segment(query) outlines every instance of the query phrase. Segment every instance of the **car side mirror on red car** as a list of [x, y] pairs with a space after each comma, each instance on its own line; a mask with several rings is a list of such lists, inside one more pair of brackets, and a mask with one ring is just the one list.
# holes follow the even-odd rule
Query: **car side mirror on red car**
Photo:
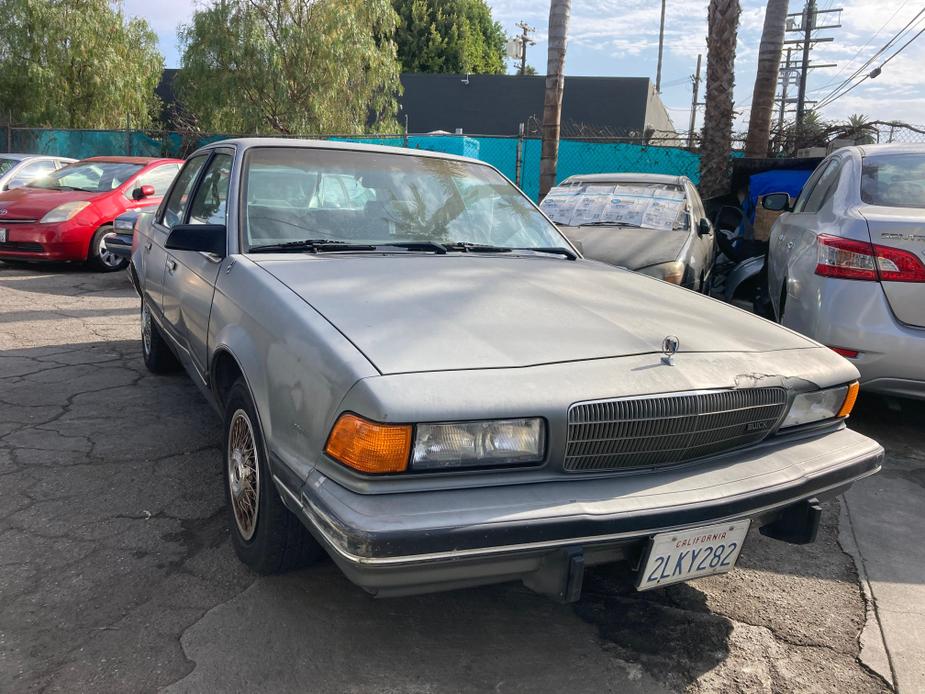
[[142, 185], [142, 186], [135, 188], [132, 193], [132, 198], [135, 200], [140, 200], [149, 197], [154, 196], [156, 192], [154, 186], [150, 185]]

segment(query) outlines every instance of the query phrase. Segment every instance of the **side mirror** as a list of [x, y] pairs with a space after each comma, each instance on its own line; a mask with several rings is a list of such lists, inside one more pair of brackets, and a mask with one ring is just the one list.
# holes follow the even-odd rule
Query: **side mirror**
[[186, 224], [174, 226], [171, 230], [164, 247], [169, 250], [189, 251], [209, 253], [222, 258], [226, 255], [226, 225], [207, 225]]
[[145, 198], [153, 196], [155, 194], [155, 190], [154, 186], [150, 185], [143, 185], [136, 188], [132, 191], [132, 198], [137, 201]]
[[776, 212], [787, 212], [791, 211], [790, 198], [787, 193], [774, 193], [763, 196], [761, 206], [766, 210]]
[[706, 218], [700, 218], [698, 225], [698, 234], [701, 236], [706, 236], [710, 234], [712, 230], [712, 228], [709, 222]]

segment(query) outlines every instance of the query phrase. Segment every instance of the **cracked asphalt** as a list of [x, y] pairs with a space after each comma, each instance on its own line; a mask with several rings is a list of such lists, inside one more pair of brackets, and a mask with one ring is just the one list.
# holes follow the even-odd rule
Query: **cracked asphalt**
[[185, 376], [157, 377], [146, 372], [140, 354], [137, 299], [124, 274], [95, 275], [79, 268], [0, 265], [0, 691], [169, 692], [234, 691], [397, 692], [662, 692], [888, 692], [886, 683], [857, 660], [866, 607], [853, 561], [838, 544], [838, 503], [828, 506], [817, 544], [796, 548], [752, 533], [733, 573], [641, 594], [633, 591], [622, 566], [589, 571], [580, 603], [561, 606], [513, 584], [404, 599], [374, 600], [345, 580], [330, 562], [285, 576], [258, 578], [234, 558], [222, 509], [218, 419]]

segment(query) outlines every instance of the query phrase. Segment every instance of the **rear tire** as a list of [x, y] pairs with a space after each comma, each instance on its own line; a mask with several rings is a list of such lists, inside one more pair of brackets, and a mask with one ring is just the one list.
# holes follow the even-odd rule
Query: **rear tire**
[[128, 266], [129, 262], [127, 258], [122, 258], [110, 252], [105, 245], [105, 238], [114, 234], [114, 229], [112, 225], [104, 225], [97, 230], [93, 236], [88, 253], [87, 259], [87, 263], [90, 268], [99, 272], [112, 272], [124, 269]]
[[225, 421], [224, 472], [226, 505], [233, 547], [239, 559], [258, 574], [280, 573], [312, 563], [323, 556], [324, 551], [298, 519], [283, 503], [273, 481], [267, 462], [266, 449], [255, 408], [246, 384], [240, 377], [230, 389], [225, 402]]
[[141, 309], [141, 325], [142, 349], [144, 362], [149, 371], [156, 374], [164, 374], [173, 372], [179, 369], [180, 365], [179, 361], [162, 335], [158, 326], [151, 315], [146, 301], [143, 297]]

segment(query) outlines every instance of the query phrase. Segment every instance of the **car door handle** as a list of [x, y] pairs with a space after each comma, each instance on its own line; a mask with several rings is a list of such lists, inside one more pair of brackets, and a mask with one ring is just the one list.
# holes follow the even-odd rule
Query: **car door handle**
[[791, 250], [793, 247], [795, 242], [791, 241], [787, 243], [786, 248], [787, 250]]
[[172, 274], [176, 269], [177, 265], [176, 261], [172, 259], [168, 259], [167, 262], [167, 269], [168, 273]]
[[151, 250], [152, 246], [152, 243], [153, 242], [149, 241], [145, 243], [144, 248], [145, 251], [148, 252]]

